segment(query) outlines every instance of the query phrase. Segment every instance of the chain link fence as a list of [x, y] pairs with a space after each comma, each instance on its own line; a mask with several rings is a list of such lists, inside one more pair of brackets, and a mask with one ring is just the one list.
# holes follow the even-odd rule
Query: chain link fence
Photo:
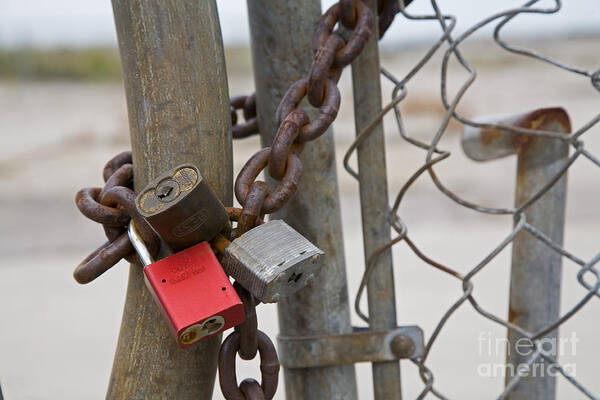
[[[431, 0], [431, 14], [414, 15], [401, 5], [401, 14], [396, 17], [396, 23], [429, 23], [438, 25], [440, 29], [439, 37], [405, 76], [398, 76], [382, 67], [381, 74], [394, 85], [390, 101], [365, 129], [360, 132], [345, 154], [344, 166], [348, 173], [358, 179], [358, 173], [349, 165], [352, 154], [384, 116], [393, 111], [398, 133], [414, 150], [424, 152], [424, 162], [401, 187], [389, 212], [390, 221], [396, 236], [369, 259], [354, 304], [359, 317], [368, 323], [368, 317], [361, 307], [361, 299], [370, 275], [376, 266], [378, 256], [393, 246], [405, 244], [426, 264], [456, 279], [462, 290], [462, 295], [445, 309], [434, 330], [427, 339], [424, 356], [411, 360], [418, 368], [424, 387], [417, 399], [434, 396], [440, 399], [448, 399], [446, 395], [436, 388], [434, 381], [436, 371], [429, 367], [428, 358], [440, 334], [460, 308], [471, 306], [480, 316], [506, 328], [510, 334], [525, 338], [533, 348], [525, 363], [529, 368], [535, 363], [543, 362], [577, 389], [587, 398], [597, 399], [599, 395], [592, 393], [560, 364], [554, 353], [543, 346], [545, 339], [596, 297], [600, 296], [600, 275], [596, 265], [600, 259], [600, 253], [588, 261], [578, 256], [562, 246], [562, 239], [557, 240], [544, 232], [531, 220], [530, 211], [544, 196], [560, 185], [572, 165], [583, 158], [600, 167], [600, 160], [586, 149], [583, 136], [600, 121], [600, 113], [580, 127], [575, 127], [570, 134], [539, 129], [534, 123], [529, 126], [501, 122], [485, 123], [469, 119], [457, 111], [457, 107], [476, 79], [477, 71], [461, 53], [460, 45], [484, 27], [493, 26], [493, 39], [498, 46], [506, 51], [522, 57], [528, 57], [590, 80], [594, 88], [600, 91], [600, 70], [590, 71], [544, 55], [534, 50], [513, 45], [503, 39], [502, 32], [514, 19], [526, 14], [555, 14], [560, 12], [562, 5], [558, 0], [550, 7], [539, 5], [540, 0], [531, 0], [521, 7], [509, 9], [489, 16], [459, 34], [454, 33], [458, 17], [444, 13], [436, 0]], [[543, 183], [521, 203], [511, 208], [495, 208], [473, 202], [460, 196], [447, 187], [436, 172], [452, 154], [439, 145], [452, 120], [479, 132], [502, 132], [517, 138], [522, 144], [537, 137], [561, 142], [572, 149]], [[502, 250], [513, 244], [519, 235], [528, 235], [544, 246], [546, 252], [558, 255], [559, 259], [566, 258], [581, 267], [575, 272], [578, 282], [587, 292], [577, 303], [552, 320], [547, 320], [541, 329], [527, 330], [515, 324], [511, 318], [494, 314], [483, 307], [473, 295], [474, 286], [473, 277], [488, 266]], [[478, 213], [500, 216], [513, 215], [514, 227], [490, 253], [466, 274], [459, 273], [456, 268], [437, 262], [434, 255], [424, 254], [410, 238], [409, 231], [399, 211], [406, 194], [417, 181], [431, 178], [437, 188], [449, 200]], [[430, 63], [436, 53], [443, 53], [441, 65], [441, 101], [445, 109], [444, 116], [430, 143], [419, 140], [404, 126], [402, 116], [402, 103], [409, 95], [408, 84]], [[468, 75], [453, 97], [448, 94], [448, 65], [454, 58]], [[523, 380], [523, 374], [508, 377], [504, 391], [498, 394], [497, 399], [509, 398]]]

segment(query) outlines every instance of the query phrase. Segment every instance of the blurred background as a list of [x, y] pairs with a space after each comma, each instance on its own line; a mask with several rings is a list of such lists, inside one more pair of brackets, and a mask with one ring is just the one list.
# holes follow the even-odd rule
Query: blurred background
[[[108, 158], [130, 148], [126, 107], [110, 1], [44, 0], [0, 0], [0, 130], [4, 142], [0, 150], [0, 381], [6, 399], [99, 399], [105, 396], [121, 318], [128, 268], [124, 261], [88, 286], [80, 286], [71, 278], [72, 269], [104, 240], [101, 228], [79, 214], [72, 199], [79, 188], [102, 185], [101, 169]], [[564, 106], [577, 129], [600, 111], [600, 97], [585, 77], [570, 74], [534, 60], [507, 53], [491, 41], [491, 29], [485, 29], [462, 45], [463, 54], [478, 71], [478, 78], [461, 105], [460, 112], [467, 116], [523, 112], [540, 107]], [[414, 184], [400, 210], [413, 239], [426, 254], [464, 273], [470, 270], [511, 231], [511, 217], [482, 215], [460, 207], [439, 192], [427, 176]], [[477, 367], [484, 363], [503, 363], [503, 351], [481, 354], [477, 339], [483, 333], [502, 339], [507, 333], [466, 306], [461, 308], [447, 324], [428, 362], [435, 376], [437, 389], [455, 399], [495, 398], [503, 389], [503, 376], [483, 377]], [[505, 32], [505, 38], [591, 71], [600, 68], [600, 9], [596, 0], [567, 1], [559, 14], [519, 16]], [[394, 248], [398, 319], [400, 325], [420, 324], [428, 337], [448, 307], [462, 294], [460, 283], [432, 269], [401, 244]], [[515, 157], [477, 165], [463, 155], [459, 142], [462, 126], [453, 122], [441, 145], [454, 153], [436, 169], [444, 183], [463, 197], [485, 205], [510, 207], [514, 200]], [[350, 296], [356, 293], [364, 266], [357, 184], [340, 166], [343, 155], [355, 136], [349, 68], [341, 79], [342, 107], [334, 125]], [[565, 248], [587, 260], [598, 252], [600, 169], [581, 159], [570, 170]], [[230, 95], [254, 92], [245, 1], [218, 0], [227, 63]], [[440, 100], [439, 53], [409, 85], [409, 95], [401, 107], [407, 129], [411, 135], [429, 142], [445, 113]], [[600, 394], [597, 365], [600, 354], [600, 302], [595, 298], [561, 328], [561, 336], [577, 335], [577, 350], [561, 356], [561, 362], [576, 365], [576, 377], [594, 394]], [[382, 65], [397, 76], [405, 75], [441, 32], [436, 22], [410, 22], [399, 14], [382, 42]], [[501, 316], [507, 316], [510, 249], [506, 249], [475, 280], [475, 294], [486, 308]], [[391, 115], [385, 119], [390, 199], [423, 161], [426, 154], [401, 141]], [[442, 11], [458, 15], [457, 33], [462, 31], [484, 17], [520, 3], [515, 1], [439, 0]], [[586, 292], [576, 281], [577, 266], [564, 260], [562, 310], [572, 307]], [[423, 387], [413, 363], [401, 363], [405, 398], [414, 398]], [[234, 174], [260, 145], [258, 137], [234, 141]], [[259, 308], [259, 324], [273, 339], [277, 333], [276, 307], [265, 304]], [[370, 365], [357, 365], [360, 398], [371, 398]], [[587, 150], [600, 155], [600, 127], [594, 127], [584, 138]], [[558, 399], [584, 398], [570, 384], [558, 378]], [[450, 88], [458, 88], [467, 75], [452, 63], [449, 72]], [[241, 375], [258, 377], [256, 362], [240, 362]], [[428, 1], [416, 0], [409, 10], [413, 13], [432, 12]], [[386, 81], [381, 92], [385, 102], [390, 100], [392, 86]], [[282, 385], [276, 398], [284, 398]], [[323, 10], [334, 2], [325, 0]], [[353, 314], [353, 323], [362, 325]]]

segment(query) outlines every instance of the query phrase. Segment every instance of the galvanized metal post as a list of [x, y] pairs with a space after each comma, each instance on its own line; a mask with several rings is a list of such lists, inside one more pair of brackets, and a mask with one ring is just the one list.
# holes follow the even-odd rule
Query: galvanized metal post
[[[513, 241], [512, 263], [510, 285], [509, 321], [514, 324], [532, 333], [539, 331], [558, 319], [559, 315], [562, 263], [562, 256], [528, 232], [520, 231]], [[567, 142], [550, 138], [518, 136], [505, 131], [468, 128], [465, 132], [463, 147], [469, 157], [482, 161], [513, 154], [518, 154], [515, 206], [519, 208], [553, 179], [567, 163], [570, 146]], [[563, 245], [567, 181], [566, 172], [543, 196], [524, 209], [527, 223], [559, 245]], [[512, 400], [547, 399], [555, 399], [556, 379], [548, 369], [548, 364], [539, 358], [506, 398]], [[542, 109], [515, 117], [486, 119], [485, 122], [499, 122], [531, 129], [568, 133], [571, 129], [568, 115], [562, 108]], [[528, 361], [535, 350], [528, 345], [529, 341], [517, 332], [509, 330], [508, 340], [506, 384], [510, 381]], [[542, 338], [543, 348], [547, 350], [558, 349], [558, 328]]]
[[[273, 217], [283, 219], [327, 253], [322, 259], [324, 264], [318, 278], [308, 287], [278, 303], [280, 335], [292, 337], [346, 333], [352, 333], [350, 321], [335, 159], [332, 131], [330, 130], [317, 140], [307, 144], [301, 156], [303, 166], [302, 179], [298, 192], [288, 205]], [[320, 16], [320, 0], [281, 1], [277, 0], [248, 0], [254, 72], [257, 92], [257, 105], [259, 126], [264, 146], [270, 146], [275, 135], [274, 114], [279, 102], [290, 85], [308, 74], [312, 58], [311, 42], [316, 22]], [[284, 369], [287, 399], [357, 399], [354, 365], [343, 365], [313, 368]], [[275, 182], [268, 180], [272, 187]]]
[[[359, 184], [365, 260], [369, 259], [374, 252], [390, 241], [390, 223], [387, 216], [389, 210], [383, 122], [379, 122], [373, 129], [368, 136], [357, 148]], [[357, 135], [381, 110], [380, 68], [378, 46], [378, 24], [375, 22], [371, 37], [361, 54], [352, 64], [352, 78], [353, 82], [355, 124]], [[371, 330], [385, 330], [397, 328], [392, 251], [388, 249], [379, 256], [367, 285], [368, 306]], [[401, 399], [400, 366], [398, 361], [372, 363], [373, 375], [374, 399]], [[377, 16], [377, 2], [369, 1], [371, 7]]]
[[[112, 0], [120, 50], [129, 117], [136, 190], [142, 188], [148, 181], [164, 171], [184, 162], [194, 162], [225, 204], [232, 204], [232, 164], [229, 102], [223, 48], [215, 1], [168, 0], [156, 2], [147, 2], [132, 0]], [[140, 399], [161, 398], [184, 399], [210, 399], [213, 391], [220, 335], [183, 351], [178, 348], [143, 282], [142, 270], [137, 266], [131, 266], [123, 318], [107, 398], [112, 399]]]

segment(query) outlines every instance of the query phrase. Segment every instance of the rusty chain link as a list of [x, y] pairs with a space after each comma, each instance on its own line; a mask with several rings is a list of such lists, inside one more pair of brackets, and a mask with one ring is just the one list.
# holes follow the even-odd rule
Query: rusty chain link
[[[247, 96], [236, 96], [230, 99], [230, 103], [232, 123], [232, 136], [234, 139], [243, 138], [257, 134], [258, 134], [258, 127], [256, 105], [256, 98], [254, 94]], [[238, 123], [238, 119], [237, 110], [241, 110], [243, 110], [243, 114], [245, 122], [243, 123]]]
[[238, 386], [235, 368], [235, 356], [239, 352], [241, 345], [241, 332], [235, 331], [229, 335], [222, 344], [219, 356], [219, 378], [221, 390], [225, 398], [229, 400], [259, 399], [263, 399], [269, 400], [273, 398], [278, 385], [278, 376], [280, 365], [274, 345], [264, 332], [257, 330], [257, 349], [260, 355], [261, 383], [259, 387], [253, 383], [257, 381], [246, 379]]
[[[272, 193], [268, 190], [261, 210], [261, 214], [269, 214], [282, 208], [296, 192], [301, 177], [302, 165], [299, 157], [304, 143], [316, 139], [328, 129], [336, 117], [340, 104], [340, 95], [337, 82], [343, 68], [354, 60], [359, 54], [371, 35], [374, 18], [371, 9], [360, 0], [342, 1], [334, 5], [321, 16], [314, 33], [313, 40], [314, 57], [308, 76], [300, 79], [290, 87], [283, 97], [276, 112], [277, 133], [271, 146], [260, 150], [251, 157], [239, 173], [235, 183], [235, 196], [245, 209], [249, 190], [262, 170], [268, 166], [267, 171], [272, 178], [280, 181]], [[318, 108], [318, 115], [311, 121], [306, 111], [298, 107], [300, 103], [306, 96], [311, 105]], [[343, 18], [347, 18], [351, 27], [349, 39], [345, 40], [335, 27], [340, 24]]]
[[123, 152], [108, 161], [103, 170], [103, 177], [106, 185], [102, 188], [85, 188], [78, 191], [75, 197], [75, 203], [82, 214], [94, 221], [102, 224], [108, 240], [84, 259], [75, 269], [73, 274], [76, 281], [80, 283], [89, 283], [108, 270], [123, 258], [130, 262], [142, 265], [129, 240], [126, 228], [129, 222], [133, 218], [151, 254], [156, 255], [160, 246], [159, 238], [143, 218], [137, 212], [135, 205], [135, 194], [133, 190], [133, 170], [131, 152]]

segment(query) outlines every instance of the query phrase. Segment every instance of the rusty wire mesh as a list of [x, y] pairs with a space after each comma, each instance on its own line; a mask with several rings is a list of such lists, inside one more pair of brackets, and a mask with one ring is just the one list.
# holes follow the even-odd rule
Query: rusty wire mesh
[[[440, 25], [440, 36], [424, 55], [405, 76], [399, 78], [382, 67], [381, 74], [394, 85], [390, 101], [374, 119], [360, 132], [345, 154], [344, 166], [348, 173], [358, 180], [358, 175], [349, 164], [350, 156], [386, 114], [393, 110], [398, 132], [407, 143], [425, 152], [425, 161], [400, 189], [392, 206], [389, 211], [390, 223], [396, 235], [389, 243], [370, 257], [355, 299], [355, 309], [361, 319], [368, 323], [368, 316], [361, 310], [360, 302], [370, 274], [376, 266], [378, 256], [390, 247], [404, 243], [424, 262], [442, 272], [456, 278], [462, 286], [462, 294], [442, 315], [434, 330], [427, 340], [424, 357], [412, 360], [418, 367], [424, 387], [417, 399], [421, 399], [431, 394], [440, 399], [448, 398], [434, 386], [434, 372], [427, 366], [428, 357], [441, 332], [457, 310], [467, 304], [471, 305], [478, 314], [491, 321], [528, 338], [535, 344], [535, 350], [528, 360], [529, 365], [539, 360], [544, 360], [584, 395], [592, 400], [598, 398], [566, 371], [552, 354], [541, 346], [540, 338], [556, 329], [580, 310], [596, 296], [600, 298], [600, 273], [595, 266], [600, 260], [600, 253], [588, 261], [581, 259], [550, 239], [528, 222], [526, 206], [536, 201], [554, 185], [582, 155], [600, 168], [600, 160], [585, 149], [582, 136], [600, 121], [600, 114], [573, 131], [571, 136], [502, 125], [484, 124], [470, 120], [457, 112], [457, 106], [476, 78], [476, 71], [461, 54], [460, 45], [477, 31], [490, 24], [494, 24], [493, 39], [503, 50], [525, 57], [529, 57], [590, 80], [595, 89], [600, 91], [600, 70], [592, 71], [572, 66], [529, 49], [514, 46], [501, 39], [501, 30], [514, 18], [522, 14], [554, 14], [561, 10], [561, 0], [555, 0], [552, 7], [537, 7], [538, 0], [530, 0], [521, 7], [509, 9], [489, 16], [458, 35], [453, 34], [458, 17], [443, 13], [436, 0], [430, 0], [432, 11], [430, 15], [412, 15], [400, 4], [403, 18], [414, 21], [426, 21]], [[434, 167], [452, 155], [438, 146], [452, 119], [464, 125], [481, 128], [496, 128], [522, 135], [551, 137], [555, 140], [567, 141], [573, 148], [573, 152], [558, 174], [524, 204], [513, 208], [494, 208], [474, 203], [461, 197], [446, 187], [436, 173]], [[486, 267], [522, 231], [526, 231], [548, 246], [548, 251], [555, 251], [582, 267], [577, 272], [577, 280], [588, 292], [558, 319], [537, 332], [529, 332], [488, 311], [479, 304], [473, 295], [474, 284], [471, 279]], [[499, 215], [513, 215], [515, 222], [513, 230], [480, 262], [466, 274], [462, 274], [422, 253], [410, 238], [407, 227], [399, 213], [400, 206], [407, 192], [415, 182], [429, 175], [437, 189], [454, 202], [480, 213]], [[441, 70], [441, 100], [446, 111], [440, 125], [431, 142], [425, 143], [410, 136], [402, 122], [401, 103], [408, 95], [407, 84], [416, 76], [438, 51], [443, 51]], [[449, 98], [447, 87], [448, 63], [453, 56], [469, 75], [462, 84], [453, 98]], [[522, 379], [518, 374], [510, 380], [498, 398], [504, 398]], [[588, 274], [595, 278], [595, 283], [590, 283], [583, 278]], [[400, 23], [401, 16], [397, 15], [396, 23]]]

